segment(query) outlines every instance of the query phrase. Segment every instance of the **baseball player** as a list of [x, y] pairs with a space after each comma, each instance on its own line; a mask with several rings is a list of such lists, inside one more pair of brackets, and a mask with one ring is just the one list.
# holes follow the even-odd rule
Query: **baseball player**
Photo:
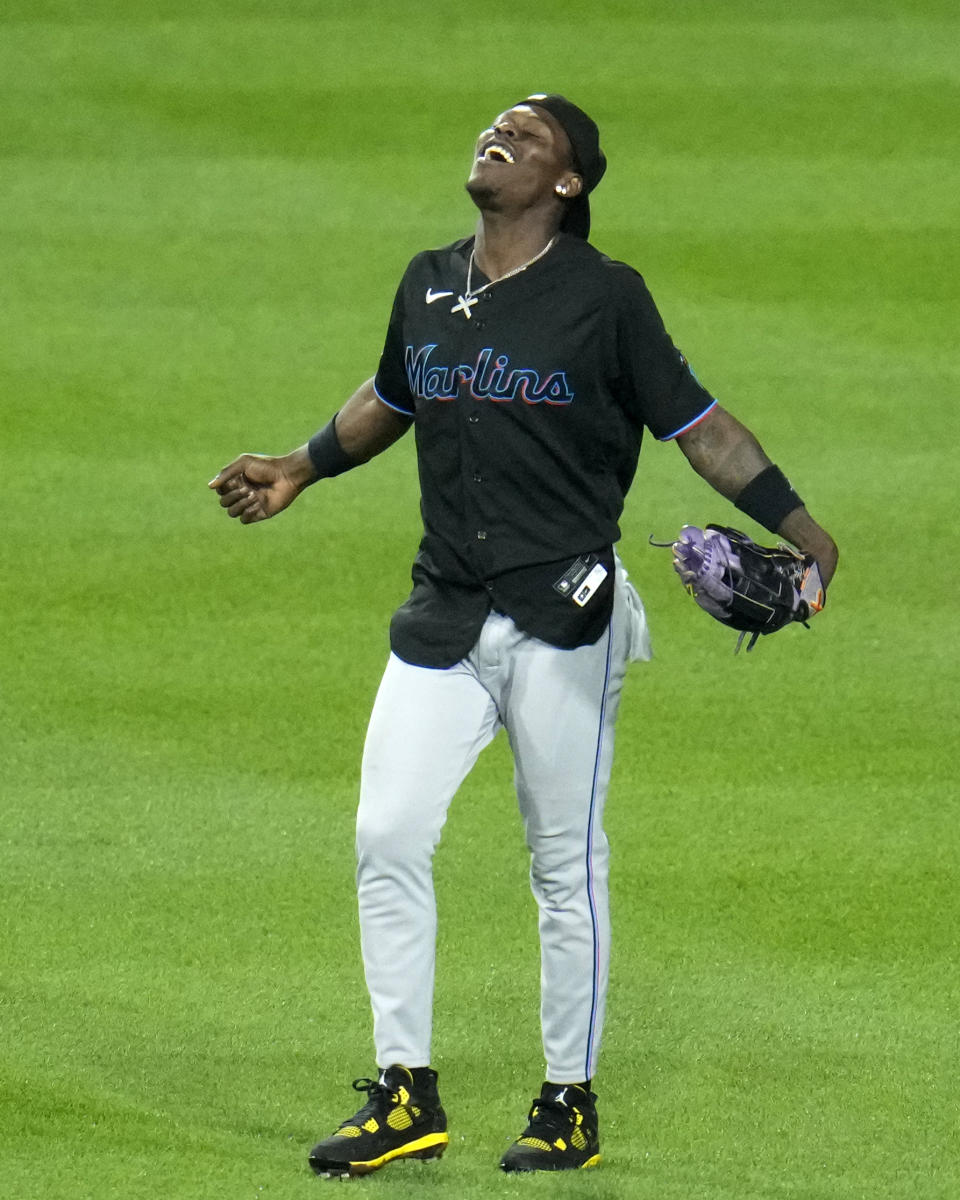
[[413, 589], [390, 623], [391, 652], [373, 709], [363, 753], [357, 826], [357, 880], [363, 961], [373, 1012], [377, 1077], [354, 1081], [368, 1101], [310, 1153], [312, 1169], [325, 1176], [362, 1175], [396, 1159], [440, 1157], [449, 1140], [430, 1060], [436, 920], [431, 863], [452, 798], [484, 747], [504, 728], [514, 754], [516, 791], [531, 857], [530, 882], [539, 907], [545, 1080], [523, 1130], [499, 1163], [505, 1171], [581, 1169], [600, 1161], [594, 1078], [603, 1024], [609, 960], [608, 845], [603, 823], [619, 698], [628, 662], [650, 655], [643, 606], [617, 558], [618, 520], [636, 470], [643, 431], [678, 444], [692, 467], [737, 507], [814, 558], [826, 585], [836, 566], [837, 548], [751, 434], [705, 390], [673, 344], [639, 273], [591, 247], [589, 195], [606, 170], [597, 126], [563, 96], [537, 94], [506, 110], [479, 135], [466, 188], [479, 212], [475, 235], [414, 257], [397, 290], [378, 370], [306, 444], [283, 457], [241, 455], [210, 481], [228, 514], [246, 524], [276, 516], [308, 485], [363, 464], [415, 428], [424, 534], [412, 571]]

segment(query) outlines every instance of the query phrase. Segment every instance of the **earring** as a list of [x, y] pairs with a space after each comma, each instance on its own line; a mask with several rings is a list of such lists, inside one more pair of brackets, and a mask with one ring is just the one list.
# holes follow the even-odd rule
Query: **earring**
[[565, 197], [567, 194], [567, 188], [558, 184], [555, 188], [556, 195], [557, 194]]

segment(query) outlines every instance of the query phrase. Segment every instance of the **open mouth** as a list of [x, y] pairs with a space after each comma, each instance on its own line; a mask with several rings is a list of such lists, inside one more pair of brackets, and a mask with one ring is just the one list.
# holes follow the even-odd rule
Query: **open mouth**
[[503, 163], [512, 165], [516, 162], [513, 153], [506, 145], [498, 142], [488, 142], [478, 157], [478, 161]]

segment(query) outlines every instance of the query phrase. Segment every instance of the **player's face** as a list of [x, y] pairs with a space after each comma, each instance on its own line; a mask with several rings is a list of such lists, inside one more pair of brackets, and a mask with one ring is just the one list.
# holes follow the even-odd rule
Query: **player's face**
[[467, 188], [478, 202], [483, 195], [492, 201], [491, 207], [502, 207], [504, 202], [532, 201], [553, 193], [558, 184], [569, 186], [573, 174], [571, 166], [572, 154], [568, 138], [559, 123], [547, 112], [528, 105], [519, 105], [500, 114], [492, 124], [479, 135]]

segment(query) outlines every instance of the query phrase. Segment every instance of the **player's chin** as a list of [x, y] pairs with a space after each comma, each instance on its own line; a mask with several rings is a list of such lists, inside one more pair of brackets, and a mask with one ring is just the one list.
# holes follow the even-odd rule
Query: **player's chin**
[[499, 195], [499, 189], [488, 179], [483, 178], [477, 171], [476, 167], [464, 186], [477, 208], [486, 211], [496, 211], [500, 208]]

